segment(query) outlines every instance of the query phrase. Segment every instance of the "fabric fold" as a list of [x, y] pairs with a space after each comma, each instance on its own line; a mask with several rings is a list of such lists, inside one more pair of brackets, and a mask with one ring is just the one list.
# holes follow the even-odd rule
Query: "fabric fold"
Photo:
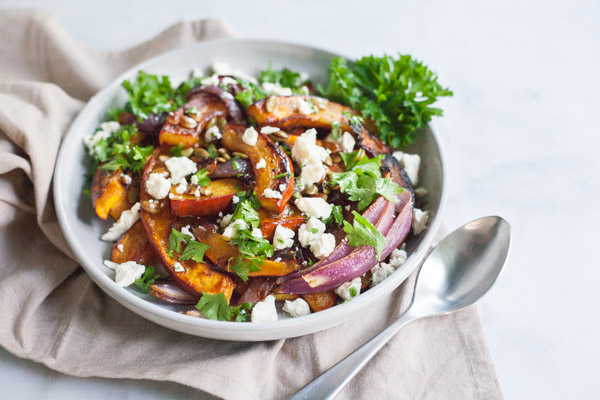
[[[371, 310], [331, 329], [299, 338], [258, 343], [226, 342], [190, 336], [166, 329], [134, 314], [103, 293], [76, 263], [58, 226], [52, 200], [52, 175], [61, 140], [74, 118], [90, 97], [124, 70], [162, 52], [198, 41], [236, 36], [228, 22], [216, 19], [177, 23], [148, 41], [127, 50], [106, 52], [87, 48], [67, 32], [50, 14], [34, 10], [4, 10], [0, 17], [0, 36], [11, 39], [0, 42], [0, 141], [0, 315], [0, 345], [15, 355], [34, 360], [69, 375], [143, 379], [178, 382], [224, 399], [281, 399], [289, 396], [381, 330], [408, 305], [412, 296], [413, 276]], [[454, 314], [415, 322], [398, 334], [342, 392], [339, 398], [384, 398], [407, 399], [423, 398], [500, 399], [502, 395], [475, 306]]]

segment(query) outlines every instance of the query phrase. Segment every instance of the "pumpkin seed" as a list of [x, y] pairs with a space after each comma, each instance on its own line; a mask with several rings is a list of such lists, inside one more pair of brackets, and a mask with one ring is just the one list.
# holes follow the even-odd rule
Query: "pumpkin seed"
[[192, 129], [197, 127], [198, 126], [198, 122], [189, 116], [183, 115], [180, 118], [179, 125], [185, 128]]
[[271, 113], [274, 112], [274, 111], [277, 106], [277, 99], [275, 96], [271, 96], [267, 98], [265, 105], [266, 110]]

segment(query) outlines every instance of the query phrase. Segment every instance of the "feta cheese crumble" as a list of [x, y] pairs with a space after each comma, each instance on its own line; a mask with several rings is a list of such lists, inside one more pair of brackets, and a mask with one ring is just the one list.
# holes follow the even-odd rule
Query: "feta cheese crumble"
[[245, 130], [243, 136], [242, 134], [242, 139], [247, 145], [252, 146], [256, 145], [258, 137], [258, 132], [253, 128], [255, 127], [250, 127]]
[[118, 221], [117, 220], [101, 238], [102, 240], [107, 241], [114, 241], [119, 239], [124, 233], [128, 231], [131, 227], [140, 217], [140, 210], [141, 206], [138, 201], [130, 210], [123, 211]]
[[293, 237], [295, 236], [295, 232], [291, 229], [287, 228], [282, 225], [277, 225], [274, 233], [273, 240], [273, 246], [275, 250], [282, 250], [288, 248], [292, 246], [294, 242]]
[[414, 207], [412, 217], [412, 230], [415, 235], [419, 235], [426, 227], [427, 223], [429, 220], [429, 211], [423, 211]]
[[344, 132], [341, 139], [341, 143], [342, 151], [347, 153], [353, 151], [356, 143], [356, 141], [352, 135], [348, 132]]
[[120, 252], [123, 252], [124, 250], [124, 246], [123, 244], [119, 244], [118, 243], [117, 248]]
[[112, 134], [117, 132], [120, 128], [120, 123], [113, 121], [102, 123], [97, 131], [92, 135], [87, 137], [83, 139], [84, 144], [88, 150], [88, 153], [93, 156], [96, 152], [96, 146], [100, 140], [104, 139], [108, 139]]
[[266, 162], [264, 158], [261, 158], [257, 164], [256, 163], [255, 169], [261, 169], [266, 167]]
[[324, 233], [326, 228], [325, 224], [318, 219], [311, 216], [308, 221], [300, 226], [298, 233], [298, 237], [300, 244], [304, 247], [309, 247], [318, 240], [320, 236]]
[[180, 262], [175, 262], [174, 267], [174, 271], [177, 272], [185, 272], [185, 268], [183, 266]]
[[262, 230], [259, 228], [254, 228], [251, 233], [252, 236], [256, 238], [262, 238], [263, 236]]
[[139, 264], [132, 261], [128, 261], [124, 263], [119, 264], [112, 262], [108, 260], [104, 260], [104, 265], [116, 271], [115, 280], [116, 284], [122, 287], [126, 287], [134, 283], [136, 279], [139, 279], [143, 274], [145, 270], [145, 266]]
[[360, 276], [350, 281], [346, 282], [338, 287], [334, 291], [338, 296], [347, 301], [359, 295], [361, 290], [362, 282]]
[[378, 264], [371, 268], [372, 278], [372, 287], [380, 283], [406, 262], [408, 255], [404, 249], [395, 249], [390, 255], [388, 259], [388, 263], [383, 262]]
[[269, 295], [261, 302], [256, 303], [252, 310], [251, 318], [251, 322], [269, 322], [278, 320], [277, 311], [275, 304], [275, 296]]
[[206, 130], [205, 134], [205, 138], [207, 142], [211, 142], [216, 140], [221, 139], [222, 135], [221, 131], [217, 125], [212, 126]]
[[326, 202], [323, 198], [319, 197], [303, 197], [296, 200], [295, 204], [301, 211], [312, 217], [325, 219], [329, 217], [332, 211], [332, 205]]
[[170, 173], [171, 179], [171, 184], [176, 184], [185, 183], [185, 177], [194, 173], [197, 172], [197, 168], [196, 163], [187, 157], [170, 157], [165, 163], [166, 166]]
[[265, 126], [261, 128], [260, 133], [268, 135], [280, 131], [280, 128], [276, 127], [269, 126]]
[[415, 154], [410, 154], [400, 151], [393, 152], [393, 156], [399, 161], [406, 172], [413, 185], [417, 185], [418, 181], [418, 177], [421, 159], [419, 155]]
[[307, 302], [301, 298], [297, 298], [296, 300], [292, 301], [286, 300], [282, 310], [287, 313], [294, 318], [310, 314], [310, 308]]
[[322, 259], [330, 255], [333, 251], [335, 247], [335, 238], [333, 234], [329, 233], [323, 233], [316, 242], [311, 245], [310, 250], [317, 258]]
[[262, 85], [261, 84], [262, 88], [266, 93], [268, 95], [287, 96], [291, 96], [293, 93], [290, 87], [283, 87], [279, 84], [277, 83], [265, 82]]
[[178, 194], [182, 194], [186, 192], [187, 190], [187, 185], [185, 183], [181, 183], [175, 188], [175, 192]]
[[280, 199], [282, 198], [282, 194], [280, 192], [273, 190], [269, 188], [266, 188], [263, 192], [263, 196], [266, 198]]
[[317, 131], [313, 128], [307, 130], [297, 139], [292, 148], [292, 159], [302, 166], [301, 170], [300, 183], [305, 186], [320, 182], [326, 174], [326, 170], [323, 164], [329, 156], [327, 150], [316, 144], [316, 139]]
[[296, 107], [299, 113], [305, 115], [309, 115], [316, 112], [315, 107], [309, 102], [300, 97], [297, 97], [296, 102]]
[[126, 185], [130, 185], [132, 183], [132, 179], [130, 175], [124, 174], [122, 174], [120, 175], [122, 179], [124, 184]]
[[165, 198], [169, 193], [171, 186], [171, 182], [160, 173], [151, 173], [146, 181], [146, 189], [148, 193], [154, 198], [159, 200]]
[[191, 228], [190, 225], [188, 225], [181, 228], [181, 233], [182, 233], [189, 236], [193, 239], [195, 239], [195, 235], [193, 233], [190, 228]]

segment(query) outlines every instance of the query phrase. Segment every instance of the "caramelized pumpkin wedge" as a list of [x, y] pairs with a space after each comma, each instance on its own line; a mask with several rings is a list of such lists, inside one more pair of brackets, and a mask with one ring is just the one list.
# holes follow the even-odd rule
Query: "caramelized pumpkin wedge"
[[123, 211], [131, 208], [133, 204], [129, 200], [128, 192], [129, 184], [125, 183], [121, 169], [110, 171], [98, 167], [95, 172], [93, 179], [91, 193], [92, 203], [96, 213], [101, 219], [106, 220], [110, 214], [117, 221]]
[[306, 217], [302, 215], [295, 207], [288, 205], [284, 211], [280, 214], [277, 214], [261, 208], [259, 211], [260, 221], [260, 227], [262, 232], [266, 239], [271, 241], [278, 224], [295, 231], [306, 221]]
[[277, 213], [282, 213], [292, 194], [294, 185], [293, 168], [291, 161], [283, 149], [266, 136], [259, 133], [256, 143], [252, 145], [245, 142], [242, 138], [247, 127], [239, 124], [227, 124], [224, 129], [221, 141], [224, 147], [230, 150], [246, 154], [255, 167], [262, 159], [266, 164], [265, 168], [255, 169], [256, 180], [255, 187], [259, 201], [264, 208]]
[[[184, 105], [168, 115], [166, 121], [161, 130], [159, 136], [159, 143], [176, 146], [180, 144], [184, 147], [197, 147], [200, 142], [200, 134], [208, 122], [213, 118], [227, 115], [227, 109], [225, 105], [217, 96], [204, 92], [194, 96]], [[189, 109], [194, 110], [194, 112], [185, 112]]]
[[171, 188], [170, 202], [173, 215], [178, 216], [201, 216], [214, 215], [229, 208], [236, 193], [244, 189], [242, 183], [236, 179], [227, 178], [229, 179], [221, 179], [212, 181], [203, 189], [210, 194], [197, 197], [192, 193], [187, 192], [180, 194], [176, 192], [176, 187]]
[[[168, 201], [163, 199], [157, 213], [151, 214], [142, 209], [141, 218], [152, 245], [162, 261], [165, 268], [180, 287], [189, 293], [198, 296], [203, 292], [210, 294], [224, 293], [229, 302], [235, 285], [230, 277], [223, 273], [212, 269], [210, 265], [189, 260], [183, 261], [176, 256], [170, 256], [168, 240], [172, 230], [172, 225], [178, 222], [172, 217]], [[148, 176], [154, 171], [158, 172], [165, 170], [164, 164], [157, 157], [162, 154], [168, 154], [162, 147], [155, 150], [152, 156], [148, 159], [142, 181], [146, 182]], [[146, 201], [152, 199], [146, 190], [144, 183], [140, 191], [140, 201]], [[174, 269], [177, 262], [182, 265], [183, 271], [179, 272]]]
[[[213, 264], [225, 271], [233, 273], [230, 264], [234, 262], [240, 254], [238, 248], [227, 241], [224, 236], [205, 226], [199, 226], [192, 231], [199, 241], [208, 245], [210, 247], [206, 250], [205, 254]], [[283, 276], [298, 270], [301, 266], [292, 260], [280, 261], [264, 260], [260, 267], [260, 271], [251, 271], [247, 274], [252, 277], [261, 276]]]
[[147, 234], [142, 221], [138, 220], [119, 240], [112, 248], [111, 253], [111, 261], [120, 264], [128, 261], [132, 261], [147, 266], [155, 264], [158, 260], [156, 255], [148, 239]]
[[[391, 149], [377, 137], [372, 134], [364, 127], [352, 123], [351, 117], [361, 115], [356, 111], [346, 106], [317, 97], [309, 96], [276, 96], [276, 105], [272, 112], [267, 111], [266, 105], [268, 98], [259, 101], [251, 105], [247, 110], [247, 114], [260, 126], [273, 126], [288, 130], [295, 128], [304, 128], [331, 129], [332, 123], [336, 122], [340, 123], [343, 130], [352, 133], [355, 137], [358, 146], [366, 150], [372, 155], [391, 153]], [[312, 107], [315, 112], [308, 114], [301, 113], [298, 108], [299, 100], [317, 104], [321, 107]]]
[[313, 312], [317, 312], [331, 307], [335, 305], [337, 300], [337, 296], [332, 289], [327, 291], [309, 294], [302, 294], [301, 297], [306, 301]]

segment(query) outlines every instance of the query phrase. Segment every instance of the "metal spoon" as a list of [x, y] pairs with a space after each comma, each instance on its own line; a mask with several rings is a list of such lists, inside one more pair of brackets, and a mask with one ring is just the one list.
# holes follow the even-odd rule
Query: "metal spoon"
[[383, 331], [303, 388], [289, 399], [333, 399], [340, 391], [394, 335], [406, 324], [417, 319], [452, 312], [473, 304], [489, 290], [496, 280], [507, 260], [511, 241], [510, 225], [500, 217], [490, 216], [475, 220], [454, 231], [440, 242], [429, 255], [419, 272], [412, 303], [405, 313]]

